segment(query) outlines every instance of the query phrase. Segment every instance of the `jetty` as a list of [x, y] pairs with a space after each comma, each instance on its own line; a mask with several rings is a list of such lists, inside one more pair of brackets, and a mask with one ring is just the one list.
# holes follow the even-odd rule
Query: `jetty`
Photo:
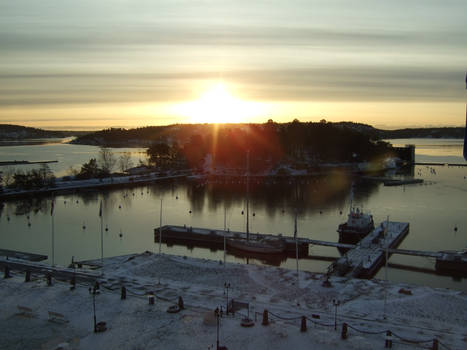
[[76, 269], [57, 266], [51, 266], [43, 263], [27, 261], [20, 259], [0, 257], [0, 266], [3, 271], [4, 269], [5, 278], [8, 277], [9, 272], [14, 270], [27, 273], [45, 276], [48, 278], [52, 278], [65, 281], [74, 281], [91, 282], [93, 283], [101, 278], [99, 274], [86, 271], [77, 271]]
[[0, 256], [11, 258], [20, 259], [28, 261], [42, 261], [47, 259], [49, 257], [46, 255], [37, 254], [33, 253], [16, 251], [14, 250], [0, 249]]
[[[170, 245], [177, 244], [192, 247], [196, 246], [214, 249], [223, 249], [224, 245], [224, 239], [246, 239], [246, 233], [227, 230], [220, 230], [200, 228], [196, 228], [184, 226], [165, 225], [154, 229], [154, 239], [155, 243], [159, 242], [159, 237], [161, 238], [161, 242]], [[284, 242], [286, 246], [285, 253], [295, 255], [297, 247], [299, 256], [308, 256], [308, 250], [309, 240], [301, 238], [294, 239], [293, 237], [269, 234], [251, 233], [249, 235], [251, 241], [258, 241], [264, 239], [274, 239], [281, 238]], [[160, 231], [162, 234], [160, 237]]]
[[355, 277], [360, 278], [369, 278], [373, 277], [386, 260], [385, 254], [389, 254], [389, 249], [397, 247], [409, 232], [409, 223], [387, 221], [382, 223], [378, 226], [358, 243], [355, 248], [351, 249], [334, 263], [329, 267], [329, 273], [334, 275]]

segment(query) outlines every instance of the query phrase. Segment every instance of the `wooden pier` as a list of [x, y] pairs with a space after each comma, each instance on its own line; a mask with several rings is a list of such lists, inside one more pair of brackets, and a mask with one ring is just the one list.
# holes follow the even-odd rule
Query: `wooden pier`
[[[382, 223], [356, 245], [356, 247], [350, 250], [330, 266], [330, 273], [342, 276], [348, 276], [364, 278], [369, 278], [373, 277], [385, 261], [386, 249], [389, 256], [389, 250], [391, 249], [393, 253], [400, 252], [392, 249], [397, 247], [409, 232], [409, 223], [387, 221]], [[404, 251], [408, 253], [411, 251]]]
[[3, 256], [9, 258], [13, 258], [25, 260], [30, 261], [42, 261], [47, 259], [48, 257], [47, 255], [43, 255], [39, 254], [24, 252], [17, 251], [4, 249], [0, 249], [0, 256]]
[[25, 261], [20, 259], [9, 259], [0, 257], [0, 265], [4, 271], [8, 267], [9, 270], [14, 270], [22, 272], [29, 272], [32, 274], [38, 274], [44, 276], [49, 276], [55, 279], [66, 281], [70, 281], [74, 278], [76, 282], [89, 282], [93, 283], [101, 278], [98, 274], [89, 272], [79, 271], [72, 268], [59, 267], [57, 266], [53, 267], [42, 263]]

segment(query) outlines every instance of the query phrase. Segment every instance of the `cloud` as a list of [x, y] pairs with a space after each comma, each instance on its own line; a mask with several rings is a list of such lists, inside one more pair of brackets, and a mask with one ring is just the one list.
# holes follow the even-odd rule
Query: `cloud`
[[[464, 101], [464, 71], [443, 67], [349, 66], [286, 69], [242, 70], [223, 72], [223, 81], [239, 86], [237, 90], [243, 99], [269, 101], [426, 101], [435, 102]], [[215, 80], [219, 77], [217, 72], [134, 73], [95, 73], [80, 74], [68, 73], [21, 74], [0, 73], [0, 105], [6, 106], [23, 105], [51, 105], [128, 102], [161, 102], [178, 101], [197, 98], [191, 89], [198, 81]]]

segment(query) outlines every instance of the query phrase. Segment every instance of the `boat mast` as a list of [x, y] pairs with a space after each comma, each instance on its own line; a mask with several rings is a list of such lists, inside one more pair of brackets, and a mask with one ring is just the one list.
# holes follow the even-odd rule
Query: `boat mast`
[[[463, 155], [464, 159], [467, 160], [467, 102], [466, 104], [466, 120], [465, 133], [464, 138]], [[466, 90], [467, 88], [467, 73], [466, 75], [465, 81], [466, 83]]]
[[247, 162], [246, 181], [246, 229], [247, 241], [249, 241], [249, 150], [247, 150]]

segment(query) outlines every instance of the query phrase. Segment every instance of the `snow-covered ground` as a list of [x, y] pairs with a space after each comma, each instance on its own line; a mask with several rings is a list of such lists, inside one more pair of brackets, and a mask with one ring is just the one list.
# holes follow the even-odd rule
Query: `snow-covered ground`
[[[248, 311], [244, 309], [231, 316], [220, 318], [220, 344], [232, 349], [371, 349], [384, 348], [386, 329], [395, 333], [393, 348], [406, 349], [431, 348], [434, 338], [439, 340], [439, 349], [465, 349], [467, 345], [467, 296], [464, 292], [408, 285], [390, 284], [385, 289], [385, 281], [331, 278], [331, 287], [323, 287], [324, 275], [300, 271], [298, 280], [295, 271], [279, 268], [252, 265], [226, 264], [216, 261], [147, 253], [105, 259], [100, 287], [101, 293], [96, 296], [97, 322], [105, 321], [108, 328], [104, 333], [93, 333], [93, 302], [87, 284], [78, 284], [74, 290], [70, 290], [70, 283], [55, 281], [49, 288], [43, 276], [33, 276], [32, 282], [24, 283], [24, 274], [13, 273], [13, 278], [0, 280], [0, 349], [7, 349], [216, 349], [216, 321], [213, 310], [221, 306], [225, 309], [227, 295], [224, 283], [229, 282], [228, 297], [250, 304], [250, 317], [255, 323], [253, 327], [245, 328], [240, 323]], [[167, 308], [177, 302], [179, 295], [183, 298], [185, 309], [178, 313], [166, 313]], [[67, 322], [49, 322], [48, 310], [62, 314]], [[261, 325], [263, 309], [268, 309], [271, 323], [266, 326]], [[340, 339], [343, 321], [349, 325], [347, 340]], [[307, 316], [307, 332], [300, 332], [300, 316]], [[148, 305], [148, 294], [152, 290], [156, 296], [155, 305]], [[120, 300], [120, 289], [123, 284], [127, 289], [127, 300]], [[338, 300], [337, 313], [337, 331], [333, 330], [336, 309], [332, 300]], [[22, 314], [17, 305], [32, 309], [33, 313]], [[415, 341], [427, 341], [419, 344], [403, 342], [399, 337]]]

